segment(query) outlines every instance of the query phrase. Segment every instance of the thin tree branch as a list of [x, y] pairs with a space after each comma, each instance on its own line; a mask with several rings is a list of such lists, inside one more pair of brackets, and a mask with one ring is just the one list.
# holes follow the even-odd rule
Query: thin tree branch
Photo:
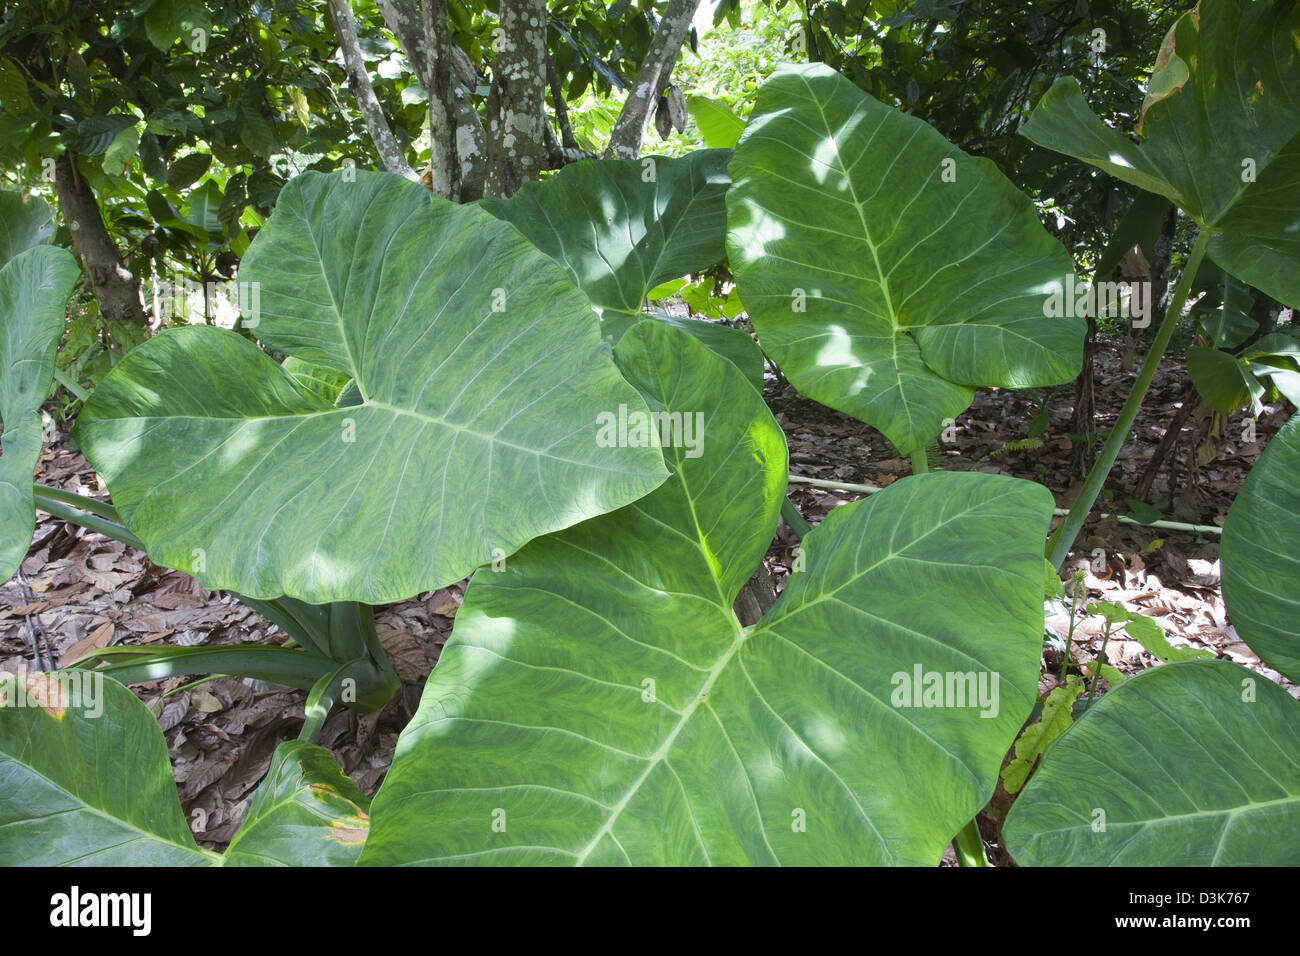
[[419, 177], [407, 162], [392, 133], [373, 88], [360, 49], [356, 24], [346, 0], [329, 0], [329, 7], [349, 76], [349, 85], [361, 111], [370, 136], [375, 145], [384, 168], [418, 183]]
[[579, 147], [568, 116], [567, 105], [564, 101], [561, 82], [548, 53], [546, 57], [547, 79], [562, 139], [558, 142], [548, 122], [545, 126], [546, 169], [551, 170], [559, 169], [570, 163], [586, 159], [595, 158], [595, 154], [584, 150]]
[[560, 130], [562, 147], [578, 151], [579, 147], [569, 119], [567, 105], [564, 99], [560, 77], [555, 69], [549, 50], [546, 55], [547, 78], [558, 125]]
[[670, 0], [639, 69], [635, 80], [612, 131], [606, 156], [624, 159], [635, 159], [639, 152], [643, 134], [661, 90], [670, 76], [699, 4], [699, 0]]

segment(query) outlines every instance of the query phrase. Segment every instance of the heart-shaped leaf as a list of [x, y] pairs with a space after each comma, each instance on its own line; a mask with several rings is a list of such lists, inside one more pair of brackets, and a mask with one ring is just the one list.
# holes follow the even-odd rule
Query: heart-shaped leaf
[[1221, 545], [1222, 589], [1230, 619], [1238, 633], [1264, 661], [1293, 681], [1300, 681], [1300, 414], [1292, 418], [1272, 439], [1240, 489], [1225, 521]]
[[647, 292], [661, 283], [713, 265], [725, 258], [724, 240], [728, 150], [700, 150], [678, 159], [651, 156], [641, 160], [592, 160], [570, 164], [546, 181], [526, 183], [511, 199], [485, 199], [481, 203], [490, 213], [514, 225], [542, 251], [561, 264], [602, 316], [612, 312], [640, 315]]
[[1076, 79], [1058, 78], [1021, 131], [1037, 144], [1094, 165], [1124, 181], [1173, 200], [1202, 227], [1216, 230], [1206, 252], [1230, 274], [1290, 305], [1300, 307], [1300, 155], [1300, 44], [1300, 8], [1291, 0], [1202, 0], [1197, 9], [1182, 16], [1167, 35], [1155, 67], [1140, 125], [1140, 145], [1106, 124], [1089, 109]]
[[1009, 813], [1003, 832], [1007, 847], [1021, 865], [1125, 866], [1300, 865], [1300, 845], [1294, 838], [1300, 827], [1300, 705], [1277, 685], [1237, 665], [1221, 661], [1185, 661], [1148, 670], [1108, 692], [1045, 753], [1042, 764]]
[[758, 395], [742, 385], [738, 371], [677, 330], [646, 322], [626, 334], [615, 357], [655, 411], [703, 418], [702, 454], [666, 447], [672, 478], [633, 506], [530, 543], [498, 573], [482, 570], [472, 581], [448, 642], [376, 800], [363, 862], [670, 864], [899, 862], [936, 864], [950, 838], [990, 797], [1002, 759], [1029, 710], [1041, 644], [1043, 568], [1042, 545], [1052, 503], [1042, 487], [994, 475], [941, 473], [905, 479], [869, 499], [838, 508], [805, 539], [807, 572], [794, 574], [776, 607], [755, 628], [741, 628], [731, 603], [770, 543], [785, 488], [786, 453], [782, 433]]
[[1085, 320], [1074, 316], [1046, 317], [1073, 268], [1065, 250], [1042, 228], [1032, 202], [1001, 175], [990, 161], [967, 156], [924, 122], [881, 104], [824, 64], [781, 68], [764, 85], [729, 169], [734, 181], [727, 195], [730, 263], [764, 349], [801, 393], [876, 426], [904, 454], [920, 447], [970, 404], [975, 386], [1031, 387], [1061, 383], [1072, 379], [1080, 366]]
[[[614, 346], [631, 325], [648, 318], [643, 310], [648, 292], [662, 283], [711, 267], [725, 258], [725, 194], [729, 181], [726, 170], [730, 150], [699, 150], [679, 159], [652, 157], [634, 161], [596, 160], [573, 163], [546, 181], [528, 183], [510, 199], [487, 198], [481, 202], [488, 211], [514, 225], [542, 251], [564, 266], [601, 316], [603, 336]], [[678, 325], [742, 369], [758, 390], [762, 389], [763, 355], [746, 332], [710, 322], [673, 317], [657, 311], [652, 317]]]
[[350, 376], [363, 401], [339, 408], [309, 392], [255, 345], [233, 332], [198, 325], [164, 332], [127, 354], [96, 390], [80, 416], [77, 439], [107, 483], [122, 521], [147, 544], [152, 560], [193, 573], [210, 589], [231, 589], [256, 599], [288, 595], [314, 604], [347, 599], [382, 604], [448, 584], [537, 536], [632, 502], [664, 481], [661, 453], [652, 447], [604, 447], [599, 441], [597, 417], [622, 406], [644, 414], [645, 404], [615, 369], [589, 304], [560, 268], [510, 227], [480, 209], [436, 200], [418, 185], [389, 174], [355, 173], [355, 179], [310, 172], [291, 181], [241, 265], [240, 281], [248, 284], [246, 323], [270, 347]]
[[73, 256], [61, 248], [38, 246], [16, 254], [0, 268], [0, 419], [5, 427], [0, 443], [0, 581], [6, 581], [16, 572], [30, 546], [34, 529], [33, 474], [44, 442], [39, 411], [50, 392], [58, 344], [64, 328], [66, 302], [81, 273]]
[[282, 742], [276, 749], [268, 771], [222, 860], [224, 866], [308, 866], [353, 865], [359, 856], [368, 832], [367, 799], [327, 749], [299, 740]]
[[121, 684], [90, 672], [66, 671], [53, 674], [24, 674], [0, 684], [0, 832], [0, 865], [182, 866], [209, 865], [218, 858], [196, 845], [180, 806], [163, 736], [156, 719], [144, 704]]

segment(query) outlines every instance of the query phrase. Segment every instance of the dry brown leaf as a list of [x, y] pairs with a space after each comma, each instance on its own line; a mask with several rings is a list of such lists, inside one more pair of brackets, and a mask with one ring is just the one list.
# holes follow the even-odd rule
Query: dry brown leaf
[[116, 632], [113, 623], [109, 622], [99, 626], [87, 637], [76, 642], [61, 655], [58, 661], [58, 667], [63, 668], [71, 665], [92, 651], [98, 650], [110, 645]]
[[382, 624], [377, 626], [376, 633], [398, 677], [404, 681], [413, 682], [423, 681], [429, 674], [431, 667], [419, 643], [407, 632]]
[[89, 580], [99, 589], [106, 592], [115, 592], [134, 576], [114, 571], [100, 571], [83, 565], [84, 576]]

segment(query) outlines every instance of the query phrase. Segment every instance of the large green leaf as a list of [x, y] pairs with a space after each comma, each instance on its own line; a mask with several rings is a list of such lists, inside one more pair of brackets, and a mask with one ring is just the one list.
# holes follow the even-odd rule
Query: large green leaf
[[255, 332], [268, 346], [352, 377], [363, 402], [340, 408], [309, 392], [255, 345], [233, 332], [199, 325], [165, 332], [127, 354], [96, 390], [80, 416], [77, 438], [109, 485], [118, 513], [158, 562], [195, 574], [206, 585], [264, 599], [286, 594], [315, 604], [348, 599], [380, 604], [448, 584], [537, 536], [627, 504], [660, 484], [666, 475], [657, 449], [601, 446], [596, 419], [604, 411], [644, 410], [644, 402], [615, 369], [589, 304], [560, 268], [511, 228], [480, 209], [435, 200], [422, 187], [389, 174], [358, 173], [352, 183], [337, 175], [307, 173], [291, 182], [243, 261], [240, 278], [261, 290]]
[[1021, 865], [1094, 865], [1171, 866], [1300, 865], [1300, 733], [1300, 705], [1277, 685], [1235, 664], [1219, 661], [1186, 661], [1150, 669], [1109, 692], [1048, 750], [1040, 767], [1008, 815], [1003, 833], [1009, 850]]
[[1193, 284], [1192, 293], [1197, 295], [1197, 300], [1188, 310], [1215, 347], [1223, 349], [1235, 348], [1256, 331], [1258, 324], [1250, 314], [1254, 304], [1254, 297], [1248, 287], [1213, 263], [1203, 261]]
[[641, 160], [592, 160], [571, 164], [546, 181], [527, 183], [510, 199], [484, 199], [481, 204], [492, 214], [514, 225], [542, 251], [561, 264], [602, 316], [609, 313], [640, 314], [647, 292], [665, 281], [710, 267], [725, 258], [724, 240], [728, 150], [700, 150], [678, 159], [651, 156]]
[[641, 317], [610, 313], [601, 323], [606, 337], [615, 347], [626, 332], [646, 318], [664, 322], [690, 334], [711, 351], [729, 361], [740, 369], [749, 383], [761, 393], [763, 388], [765, 364], [763, 353], [746, 330], [707, 320], [676, 316], [665, 310], [654, 308]]
[[151, 711], [125, 687], [100, 675], [65, 671], [54, 675], [28, 674], [0, 683], [0, 865], [186, 866], [211, 864], [217, 857], [197, 847], [180, 807], [163, 736]]
[[139, 866], [159, 865], [296, 866], [351, 865], [358, 859], [368, 831], [368, 801], [327, 750], [300, 740], [281, 743], [226, 854], [221, 857], [196, 845], [178, 800], [165, 743], [153, 714], [123, 685], [96, 673], [62, 671], [51, 675], [23, 674], [0, 685], [0, 865], [60, 865]]
[[1300, 7], [1291, 0], [1202, 0], [1197, 9], [1180, 18], [1166, 39], [1154, 70], [1141, 122], [1140, 145], [1106, 124], [1087, 107], [1077, 80], [1059, 78], [1021, 130], [1032, 142], [1095, 165], [1120, 179], [1173, 200], [1197, 222], [1216, 231], [1207, 250], [1211, 258], [1232, 274], [1291, 306], [1300, 306], [1300, 231], [1300, 65]]
[[201, 230], [213, 241], [219, 241], [225, 231], [218, 214], [223, 199], [222, 190], [214, 180], [210, 179], [189, 193], [189, 211], [185, 219]]
[[[1044, 488], [999, 476], [941, 473], [905, 479], [872, 498], [838, 508], [804, 540], [808, 572], [795, 574], [777, 605], [756, 628], [741, 628], [731, 602], [770, 543], [785, 486], [786, 452], [780, 430], [757, 394], [742, 385], [740, 373], [679, 331], [645, 322], [625, 335], [615, 357], [655, 410], [703, 414], [706, 440], [699, 458], [665, 449], [674, 477], [635, 505], [530, 543], [498, 573], [482, 570], [471, 582], [455, 628], [374, 804], [364, 863], [937, 863], [951, 836], [989, 799], [1004, 755], [1031, 706], [1042, 624], [1042, 544], [1052, 503]], [[978, 707], [896, 708], [896, 690], [916, 672], [999, 674], [1000, 701], [982, 718]]]
[[1239, 634], [1263, 660], [1293, 681], [1300, 681], [1300, 414], [1292, 418], [1272, 439], [1240, 489], [1225, 522], [1221, 546], [1222, 588], [1230, 619]]
[[[654, 157], [633, 161], [593, 160], [572, 164], [545, 181], [528, 183], [510, 199], [487, 198], [480, 203], [494, 215], [513, 224], [541, 250], [565, 267], [601, 317], [603, 335], [614, 346], [631, 326], [648, 318], [643, 311], [647, 294], [657, 285], [707, 268], [725, 259], [725, 194], [729, 181], [726, 171], [730, 150], [699, 150], [679, 159]], [[763, 383], [763, 355], [746, 332], [707, 322], [672, 317], [662, 311], [650, 315], [685, 329], [713, 351], [738, 365], [759, 391]]]
[[359, 856], [368, 831], [367, 798], [342, 770], [329, 750], [300, 740], [282, 742], [277, 748], [268, 771], [222, 860], [224, 866], [252, 866], [263, 865], [302, 866], [353, 865]]
[[35, 520], [32, 490], [33, 474], [44, 442], [39, 410], [50, 392], [58, 344], [63, 331], [66, 302], [80, 275], [75, 259], [64, 249], [39, 245], [15, 255], [0, 268], [0, 419], [5, 427], [0, 443], [0, 581], [7, 581], [19, 567], [30, 545]]
[[0, 267], [21, 252], [48, 241], [53, 232], [51, 208], [43, 201], [35, 197], [28, 199], [16, 192], [0, 190]]
[[729, 260], [764, 349], [801, 393], [877, 426], [901, 452], [910, 452], [940, 433], [944, 420], [966, 409], [976, 386], [1031, 387], [1067, 382], [1079, 369], [1085, 323], [1082, 317], [1048, 317], [1050, 292], [1062, 289], [1073, 267], [1063, 248], [1042, 228], [1032, 202], [1001, 175], [990, 161], [967, 156], [927, 124], [878, 102], [827, 66], [782, 67], [764, 85], [730, 167], [734, 182], [727, 195]]
[[1225, 415], [1229, 415], [1250, 403], [1253, 397], [1257, 398], [1263, 394], [1265, 388], [1250, 376], [1240, 359], [1228, 352], [1219, 349], [1189, 346], [1187, 357], [1188, 375], [1199, 393], [1213, 409]]

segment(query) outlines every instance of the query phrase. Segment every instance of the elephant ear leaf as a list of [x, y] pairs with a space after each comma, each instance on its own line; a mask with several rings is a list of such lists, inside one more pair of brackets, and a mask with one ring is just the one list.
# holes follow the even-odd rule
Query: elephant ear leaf
[[64, 328], [66, 302], [80, 275], [76, 261], [68, 251], [52, 246], [38, 246], [20, 252], [0, 267], [0, 419], [5, 427], [0, 446], [0, 581], [8, 580], [17, 570], [29, 548], [34, 528], [33, 475], [44, 442], [39, 410], [49, 394], [53, 379], [56, 353]]
[[49, 674], [25, 673], [0, 683], [0, 831], [0, 865], [193, 866], [211, 865], [218, 858], [197, 846], [180, 805], [164, 739], [156, 718], [132, 692], [118, 682], [90, 672], [73, 670]]
[[1223, 595], [1233, 627], [1263, 661], [1293, 681], [1300, 682], [1300, 526], [1300, 414], [1296, 415], [1273, 437], [1236, 496], [1225, 521], [1221, 549]]
[[1295, 839], [1300, 822], [1300, 705], [1276, 684], [1235, 664], [1222, 661], [1183, 661], [1148, 670], [1112, 689], [1047, 750], [1040, 766], [1008, 814], [1002, 835], [1016, 862], [1026, 866], [1227, 866], [1300, 864], [1300, 844]]
[[570, 164], [548, 180], [526, 183], [511, 199], [485, 198], [480, 204], [495, 216], [512, 224], [543, 252], [562, 265], [599, 314], [640, 315], [648, 292], [662, 283], [712, 266], [725, 258], [725, 194], [729, 181], [726, 171], [729, 149], [698, 150], [683, 158], [648, 157], [641, 160], [589, 160]]
[[782, 67], [764, 84], [729, 168], [734, 182], [727, 195], [730, 264], [764, 349], [795, 387], [811, 398], [870, 423], [906, 454], [939, 434], [943, 421], [964, 411], [978, 386], [1032, 387], [1068, 382], [1080, 368], [1085, 321], [1052, 309], [1073, 269], [1066, 251], [1042, 227], [1033, 204], [988, 162], [965, 154], [927, 124], [876, 101], [827, 66]]
[[350, 379], [356, 394], [335, 404], [237, 333], [203, 325], [169, 330], [130, 352], [106, 377], [79, 416], [77, 439], [107, 483], [120, 516], [157, 562], [192, 573], [211, 589], [228, 589], [253, 598], [288, 596], [317, 604], [346, 599], [383, 604], [453, 582], [533, 538], [623, 506], [658, 486], [666, 477], [661, 453], [653, 447], [602, 446], [597, 440], [597, 416], [621, 406], [644, 413], [644, 400], [620, 377], [588, 303], [563, 270], [509, 226], [479, 208], [439, 201], [417, 184], [383, 173], [358, 173], [354, 180], [315, 172], [297, 177], [281, 191], [275, 212], [246, 254], [239, 274], [257, 308], [245, 321], [265, 345]]
[[353, 866], [360, 854], [369, 829], [368, 800], [354, 782], [344, 774], [335, 757], [325, 748], [300, 740], [281, 742], [239, 828], [222, 858], [224, 866]]
[[1037, 144], [1094, 165], [1124, 181], [1173, 200], [1204, 229], [1214, 230], [1206, 253], [1227, 272], [1291, 306], [1300, 306], [1300, 240], [1294, 225], [1300, 218], [1300, 45], [1300, 7], [1291, 0], [1202, 0], [1197, 9], [1181, 16], [1167, 36], [1154, 69], [1140, 124], [1141, 144], [1106, 124], [1089, 109], [1076, 79], [1058, 78], [1021, 131]]
[[53, 233], [52, 211], [48, 204], [38, 198], [24, 198], [21, 194], [11, 191], [0, 190], [0, 267], [18, 254], [30, 248], [48, 242]]
[[[377, 797], [363, 863], [767, 864], [937, 863], [952, 835], [990, 799], [1002, 759], [1033, 703], [1019, 687], [1032, 687], [1041, 651], [1043, 539], [1052, 507], [1040, 486], [999, 476], [941, 473], [905, 479], [869, 499], [838, 508], [805, 539], [808, 571], [794, 574], [784, 595], [756, 627], [741, 628], [731, 604], [770, 544], [785, 489], [787, 458], [782, 433], [758, 394], [744, 386], [739, 371], [675, 328], [649, 321], [626, 333], [615, 356], [654, 412], [676, 423], [700, 416], [703, 442], [664, 447], [673, 477], [636, 504], [530, 543], [498, 573], [482, 570], [472, 580], [449, 640]], [[945, 674], [965, 677], [962, 700], [930, 698]]]
[[643, 310], [648, 293], [658, 285], [713, 266], [726, 258], [725, 235], [728, 149], [706, 149], [675, 159], [651, 156], [641, 160], [592, 160], [570, 164], [548, 180], [527, 183], [511, 199], [482, 199], [483, 208], [518, 228], [536, 247], [564, 267], [601, 317], [602, 334], [613, 347], [627, 330], [643, 320], [658, 319], [680, 327], [700, 340], [706, 347], [737, 365], [756, 389], [763, 389], [763, 354], [745, 331], [714, 323]]

